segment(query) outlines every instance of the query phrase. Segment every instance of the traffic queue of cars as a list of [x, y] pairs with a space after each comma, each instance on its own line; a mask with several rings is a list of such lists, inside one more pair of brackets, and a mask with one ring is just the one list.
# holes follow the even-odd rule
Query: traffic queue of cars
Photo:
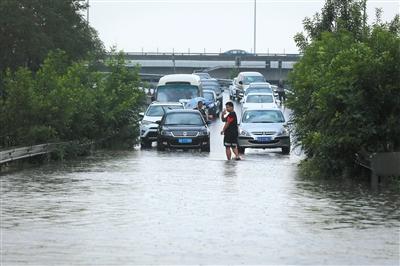
[[[210, 152], [210, 132], [208, 128], [208, 119], [209, 115], [217, 117], [221, 109], [222, 99], [222, 90], [217, 80], [211, 78], [207, 73], [195, 74], [180, 74], [166, 75], [160, 79], [154, 93], [153, 100], [145, 112], [140, 114], [143, 118], [140, 124], [140, 139], [141, 147], [151, 147], [152, 142], [157, 142], [157, 150], [164, 150], [167, 148], [181, 148], [185, 149], [194, 148], [198, 148], [205, 152]], [[199, 101], [203, 102], [205, 110], [195, 110]]]
[[[192, 74], [181, 74], [167, 75], [161, 78], [155, 90], [153, 101], [142, 115], [143, 119], [140, 124], [140, 141], [142, 147], [151, 147], [152, 142], [156, 142], [158, 150], [162, 151], [168, 148], [174, 148], [189, 149], [196, 148], [206, 152], [210, 152], [210, 143], [209, 116], [218, 117], [223, 105], [222, 89], [217, 80], [210, 77], [208, 73], [196, 73]], [[284, 115], [278, 107], [272, 86], [265, 79], [263, 75], [257, 72], [241, 72], [234, 80], [229, 89], [230, 100], [237, 100], [242, 106], [242, 111], [238, 125], [239, 129], [238, 144], [239, 152], [244, 153], [247, 148], [281, 148], [283, 154], [288, 154], [290, 150], [290, 137]], [[202, 100], [205, 110], [197, 110], [197, 102]]]
[[290, 153], [290, 136], [285, 118], [277, 103], [273, 88], [265, 79], [263, 75], [257, 72], [240, 72], [229, 89], [230, 100], [237, 100], [242, 106], [241, 120], [239, 122], [239, 127], [238, 148], [240, 153], [244, 153], [247, 148], [259, 148], [263, 149], [270, 148], [281, 148], [282, 153], [286, 154]]

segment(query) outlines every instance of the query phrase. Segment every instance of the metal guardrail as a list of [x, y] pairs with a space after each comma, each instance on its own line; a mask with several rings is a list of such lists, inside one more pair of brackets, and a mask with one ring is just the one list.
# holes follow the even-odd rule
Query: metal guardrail
[[2, 164], [13, 161], [19, 160], [25, 158], [36, 156], [49, 153], [53, 151], [56, 147], [58, 145], [62, 143], [45, 143], [47, 144], [43, 144], [25, 147], [17, 148], [12, 149], [4, 151], [0, 151], [0, 164]]

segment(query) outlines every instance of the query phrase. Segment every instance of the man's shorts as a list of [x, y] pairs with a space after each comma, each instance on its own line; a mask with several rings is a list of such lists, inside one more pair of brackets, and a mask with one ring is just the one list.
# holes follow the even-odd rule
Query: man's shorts
[[224, 138], [224, 146], [227, 147], [233, 147], [233, 148], [238, 146], [238, 140], [237, 136], [233, 136], [225, 135]]

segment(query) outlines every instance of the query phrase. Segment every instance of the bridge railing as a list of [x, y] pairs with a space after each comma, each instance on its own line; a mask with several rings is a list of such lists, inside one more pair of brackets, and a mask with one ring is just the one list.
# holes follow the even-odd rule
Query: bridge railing
[[182, 52], [126, 52], [125, 54], [129, 56], [144, 56], [142, 55], [151, 56], [163, 55], [174, 56], [218, 56], [235, 57], [239, 56], [242, 57], [272, 56], [283, 57], [298, 57], [302, 56], [300, 54], [282, 53], [267, 53], [245, 54], [230, 54], [218, 53], [214, 53]]

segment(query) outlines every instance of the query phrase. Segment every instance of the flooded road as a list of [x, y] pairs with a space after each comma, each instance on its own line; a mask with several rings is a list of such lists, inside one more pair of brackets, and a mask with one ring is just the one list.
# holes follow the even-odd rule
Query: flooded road
[[367, 182], [362, 183], [345, 180], [315, 180], [298, 177], [297, 166], [300, 158], [294, 151], [289, 155], [282, 155], [279, 150], [247, 150], [243, 161], [226, 161], [220, 131], [223, 123], [216, 121], [211, 124], [211, 150], [209, 154], [196, 151], [175, 151], [157, 152], [155, 148], [144, 150], [98, 152], [91, 156], [63, 163], [59, 162], [1, 175], [1, 265], [99, 265], [158, 264], [315, 264], [399, 265], [399, 246], [400, 206], [399, 191], [384, 187], [378, 190], [372, 190]]

